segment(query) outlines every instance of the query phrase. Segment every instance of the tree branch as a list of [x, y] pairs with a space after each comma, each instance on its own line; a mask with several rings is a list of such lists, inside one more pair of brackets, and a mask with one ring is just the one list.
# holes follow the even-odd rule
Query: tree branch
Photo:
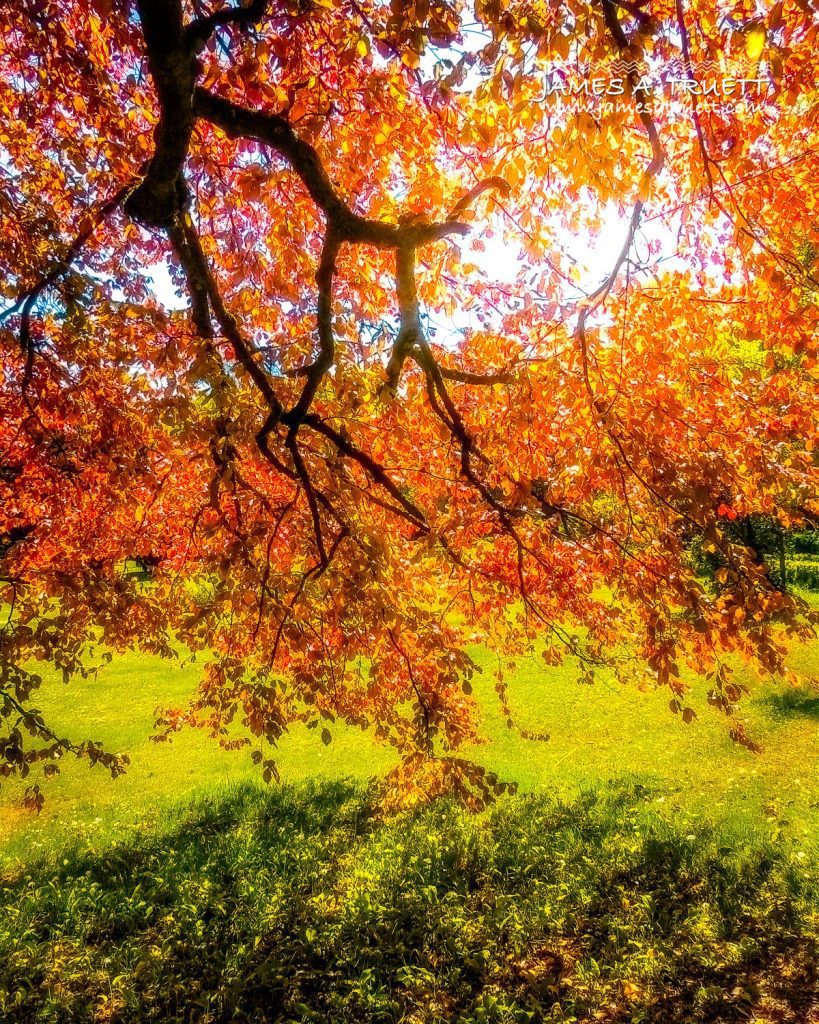
[[265, 16], [270, 0], [253, 0], [248, 5], [237, 7], [227, 7], [202, 17], [198, 18], [187, 26], [184, 33], [185, 39], [189, 46], [195, 48], [203, 45], [217, 28], [233, 24], [243, 26], [258, 22]]
[[449, 234], [468, 234], [469, 226], [454, 220], [430, 224], [424, 223], [400, 225], [371, 220], [353, 212], [338, 194], [315, 148], [297, 136], [286, 119], [277, 114], [268, 114], [243, 107], [201, 88], [195, 88], [193, 103], [195, 114], [220, 128], [230, 138], [251, 139], [269, 146], [284, 156], [302, 181], [311, 197], [328, 218], [328, 222], [339, 241], [364, 242], [383, 248], [397, 248], [402, 245], [418, 245], [444, 238]]
[[178, 209], [182, 206], [180, 191], [180, 176], [188, 151], [194, 118], [191, 99], [198, 68], [193, 52], [186, 43], [180, 0], [136, 0], [146, 45], [148, 66], [154, 82], [160, 107], [160, 117], [154, 132], [155, 150], [144, 179], [126, 201], [126, 211], [137, 221], [147, 226], [171, 227]]
[[281, 421], [293, 428], [297, 428], [310, 406], [322, 379], [333, 365], [335, 350], [332, 322], [333, 283], [335, 272], [335, 261], [339, 247], [339, 242], [333, 230], [329, 228], [325, 236], [320, 262], [316, 277], [318, 288], [317, 323], [319, 342], [319, 353], [314, 362], [302, 371], [307, 379], [297, 402], [293, 408], [282, 415]]

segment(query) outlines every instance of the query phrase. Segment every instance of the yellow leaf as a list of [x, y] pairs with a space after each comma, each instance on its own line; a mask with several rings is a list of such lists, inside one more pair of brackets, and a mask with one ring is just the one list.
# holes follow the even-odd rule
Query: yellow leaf
[[766, 42], [766, 30], [761, 26], [756, 26], [747, 31], [745, 42], [746, 53], [749, 58], [756, 61], [761, 55]]

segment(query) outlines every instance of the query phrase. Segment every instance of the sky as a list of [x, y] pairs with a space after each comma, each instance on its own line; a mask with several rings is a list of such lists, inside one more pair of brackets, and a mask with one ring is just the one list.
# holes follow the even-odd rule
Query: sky
[[[577, 274], [577, 298], [592, 292], [609, 274], [616, 262], [628, 233], [631, 209], [622, 210], [612, 202], [603, 210], [601, 228], [595, 233], [564, 233], [560, 244], [565, 254], [574, 260]], [[474, 250], [468, 243], [464, 246], [464, 259], [476, 265], [491, 282], [505, 283], [513, 281], [520, 267], [520, 247], [496, 233], [491, 237], [482, 236], [480, 230], [475, 230], [472, 235], [483, 242], [483, 251]], [[676, 256], [676, 234], [664, 219], [656, 219], [645, 224], [638, 233], [632, 255], [636, 260], [667, 270], [683, 264]], [[157, 300], [169, 311], [187, 308], [189, 300], [174, 287], [167, 264], [158, 263], [144, 271]], [[462, 331], [482, 327], [473, 311], [460, 310], [447, 322], [435, 317], [436, 340], [439, 344]], [[659, 250], [648, 257], [648, 243], [657, 243]]]

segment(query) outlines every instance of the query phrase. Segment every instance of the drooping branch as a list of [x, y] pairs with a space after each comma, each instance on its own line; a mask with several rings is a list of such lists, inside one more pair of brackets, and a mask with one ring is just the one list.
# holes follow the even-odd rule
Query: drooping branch
[[200, 337], [204, 339], [211, 339], [213, 335], [213, 326], [211, 321], [209, 303], [209, 291], [207, 277], [202, 275], [207, 273], [207, 267], [199, 257], [197, 252], [193, 252], [185, 228], [180, 224], [176, 223], [169, 228], [168, 235], [173, 250], [184, 272], [191, 302], [191, 319]]
[[318, 289], [317, 318], [317, 329], [319, 341], [319, 352], [313, 363], [304, 370], [306, 380], [298, 400], [292, 409], [282, 415], [281, 421], [296, 430], [310, 406], [324, 376], [333, 365], [335, 353], [332, 320], [333, 284], [335, 272], [335, 262], [339, 247], [338, 239], [331, 227], [326, 234], [316, 278]]
[[252, 346], [243, 336], [233, 315], [226, 309], [214, 277], [209, 268], [197, 233], [189, 218], [185, 218], [182, 230], [186, 244], [181, 252], [189, 257], [190, 262], [183, 266], [191, 288], [206, 294], [215, 317], [224, 335], [232, 344], [238, 360], [262, 394], [269, 407], [277, 416], [281, 416], [283, 407], [274, 389], [270, 378], [258, 360]]
[[430, 732], [431, 720], [430, 707], [419, 686], [414, 673], [411, 659], [404, 648], [399, 643], [394, 630], [390, 627], [387, 631], [391, 644], [404, 662], [410, 683], [417, 699], [423, 725], [423, 735], [422, 739], [424, 748], [430, 752], [432, 751], [432, 737]]
[[[705, 175], [710, 191], [713, 192], [714, 183], [711, 171], [711, 158], [708, 152], [700, 117], [697, 94], [692, 89], [691, 100], [692, 117]], [[676, 10], [677, 24], [680, 35], [680, 41], [686, 73], [689, 80], [694, 79], [690, 50], [689, 37], [685, 19], [685, 14], [682, 0], [676, 0]]]
[[417, 527], [426, 533], [429, 529], [426, 523], [426, 518], [422, 510], [406, 496], [381, 465], [369, 455], [315, 414], [307, 414], [303, 420], [304, 424], [331, 441], [340, 453], [358, 463], [383, 489], [387, 491], [401, 507], [405, 516]]
[[415, 278], [415, 249], [410, 246], [402, 246], [396, 253], [396, 289], [399, 311], [399, 329], [386, 370], [385, 390], [393, 395], [396, 391], [404, 364], [419, 340], [421, 332], [419, 308]]
[[30, 319], [35, 304], [42, 294], [59, 280], [70, 268], [101, 223], [117, 208], [135, 187], [136, 182], [129, 182], [117, 191], [94, 212], [84, 217], [81, 228], [56, 264], [33, 285], [23, 293], [15, 303], [0, 313], [0, 322], [20, 311], [22, 318], [20, 336], [21, 348], [28, 350], [30, 343]]
[[387, 370], [386, 386], [394, 393], [405, 359], [412, 357], [426, 377], [428, 394], [433, 409], [461, 446], [461, 473], [499, 515], [505, 527], [511, 525], [510, 513], [475, 473], [472, 464], [473, 456], [483, 457], [475, 445], [471, 435], [449, 394], [439, 367], [425, 337], [421, 322], [415, 275], [415, 248], [406, 244], [397, 251], [396, 286], [399, 309], [400, 327]]
[[[408, 248], [404, 253], [399, 249], [397, 271], [397, 285], [401, 323], [398, 339], [404, 339], [405, 354], [412, 357], [424, 374], [431, 408], [450, 432], [460, 448], [460, 473], [470, 486], [495, 513], [503, 531], [511, 538], [515, 545], [519, 593], [527, 610], [532, 612], [546, 627], [557, 634], [554, 626], [543, 614], [537, 603], [532, 599], [525, 577], [525, 556], [542, 564], [542, 559], [522, 538], [515, 524], [515, 518], [521, 515], [521, 511], [506, 504], [475, 471], [473, 460], [477, 458], [486, 461], [448, 391], [441, 369], [430, 348], [421, 324], [415, 279], [414, 250]], [[579, 651], [573, 641], [563, 639], [576, 655]], [[443, 542], [449, 554], [449, 547]]]
[[[310, 509], [322, 563], [325, 559], [319, 505], [326, 505], [323, 495], [315, 489], [297, 441], [295, 427], [304, 426], [331, 441], [339, 453], [357, 462], [376, 483], [389, 493], [399, 507], [395, 510], [423, 532], [429, 532], [423, 511], [405, 496], [379, 463], [319, 417], [307, 411], [309, 401], [296, 419], [293, 415], [299, 403], [288, 414], [274, 391], [272, 381], [257, 360], [250, 344], [243, 336], [234, 317], [226, 310], [214, 278], [208, 267], [197, 233], [187, 217], [183, 229], [185, 244], [181, 251], [189, 262], [184, 268], [190, 287], [203, 290], [209, 301], [216, 319], [225, 336], [232, 344], [239, 360], [265, 398], [270, 411], [256, 438], [260, 450], [276, 469], [302, 484]], [[292, 471], [274, 454], [269, 444], [269, 437], [279, 423], [291, 425], [285, 443], [293, 464]], [[323, 351], [312, 366], [320, 366], [315, 376], [316, 386], [332, 361], [332, 353], [327, 350], [329, 339], [325, 338]], [[326, 245], [325, 276], [329, 271], [336, 249], [335, 241]], [[326, 330], [331, 330], [328, 304]], [[330, 285], [331, 279], [324, 276], [325, 284]]]
[[291, 457], [296, 475], [304, 490], [306, 497], [313, 525], [314, 534], [319, 557], [319, 562], [322, 567], [328, 565], [328, 558], [324, 543], [322, 524], [317, 495], [309, 472], [302, 456], [295, 430], [290, 430], [286, 439], [285, 445]]
[[31, 335], [31, 319], [34, 308], [41, 295], [67, 273], [96, 230], [114, 210], [118, 208], [135, 187], [135, 182], [129, 182], [116, 192], [92, 214], [83, 218], [83, 225], [58, 262], [20, 297], [12, 306], [0, 313], [0, 323], [8, 317], [20, 312], [19, 343], [25, 357], [25, 362], [21, 386], [22, 397], [34, 420], [42, 426], [42, 422], [29, 395], [35, 360], [35, 349]]

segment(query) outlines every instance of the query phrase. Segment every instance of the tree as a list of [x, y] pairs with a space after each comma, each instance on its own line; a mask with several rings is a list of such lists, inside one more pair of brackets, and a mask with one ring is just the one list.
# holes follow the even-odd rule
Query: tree
[[[537, 652], [548, 664], [572, 656], [585, 678], [601, 666], [669, 688], [672, 708], [690, 722], [683, 669], [708, 671], [711, 702], [730, 714], [740, 696], [722, 656], [734, 650], [771, 673], [785, 667], [780, 625], [802, 636], [813, 624], [803, 603], [771, 585], [762, 562], [725, 527], [726, 517], [767, 514], [788, 528], [816, 518], [816, 299], [813, 260], [817, 223], [816, 12], [807, 0], [771, 4], [597, 0], [413, 0], [258, 0], [232, 7], [199, 0], [21, 0], [5, 13], [0, 48], [0, 203], [4, 234], [0, 461], [3, 771], [24, 773], [70, 749], [32, 708], [34, 658], [54, 662], [67, 677], [98, 665], [100, 652], [134, 644], [172, 658], [179, 645], [207, 654], [201, 685], [191, 706], [162, 713], [162, 732], [200, 723], [229, 745], [247, 742], [231, 722], [274, 743], [291, 722], [306, 721], [328, 742], [335, 719], [371, 728], [402, 753], [392, 790], [412, 800], [454, 788], [466, 801], [484, 800], [497, 783], [457, 753], [478, 731], [469, 645], [479, 639], [498, 653], [498, 696], [513, 724], [502, 671], [505, 660]], [[584, 293], [566, 239], [594, 232], [615, 211], [623, 238], [600, 283]], [[718, 593], [698, 579], [689, 550], [693, 539], [721, 558]], [[159, 300], [150, 280], [166, 265], [184, 306]], [[147, 586], [120, 571], [125, 558], [150, 558], [157, 565]], [[736, 339], [759, 346], [762, 359], [737, 368]], [[119, 771], [118, 758], [82, 741], [74, 749]], [[678, 251], [666, 268], [655, 253], [672, 238]]]

